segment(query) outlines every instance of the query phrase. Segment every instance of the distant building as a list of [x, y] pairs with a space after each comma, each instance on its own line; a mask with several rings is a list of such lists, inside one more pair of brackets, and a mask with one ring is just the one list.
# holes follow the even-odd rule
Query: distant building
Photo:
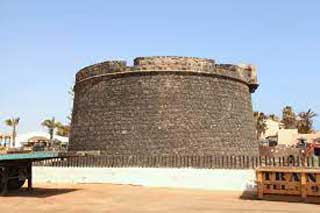
[[270, 118], [269, 118], [266, 120], [266, 124], [267, 128], [265, 134], [262, 134], [262, 139], [267, 139], [265, 138], [276, 136], [279, 130], [280, 128], [281, 130], [281, 123], [278, 121], [276, 121]]
[[[29, 133], [19, 134], [17, 135], [16, 140], [16, 147], [21, 147], [27, 144], [33, 145], [39, 143], [45, 144], [45, 145], [49, 143], [50, 137], [50, 136], [48, 133], [44, 132], [27, 132]], [[58, 141], [59, 141], [62, 143], [63, 143], [67, 144], [69, 141], [68, 137], [58, 136], [59, 135], [54, 135], [53, 140]]]
[[0, 146], [8, 146], [6, 147], [10, 146], [10, 145], [12, 141], [12, 135], [10, 134], [6, 134], [0, 133]]
[[298, 142], [297, 138], [299, 137], [298, 130], [299, 129], [279, 129], [278, 134], [277, 132], [278, 144], [289, 145], [293, 145], [297, 143]]
[[298, 134], [298, 138], [296, 139], [300, 139], [298, 140], [302, 139], [306, 141], [308, 143], [312, 143], [313, 141], [320, 142], [320, 132], [315, 132], [317, 133], [305, 134]]
[[320, 132], [313, 133], [309, 134], [300, 134], [298, 133], [298, 129], [284, 129], [283, 126], [280, 121], [276, 121], [269, 118], [266, 122], [267, 128], [265, 134], [262, 135], [262, 139], [275, 139], [277, 140], [277, 144], [282, 145], [287, 145], [289, 146], [294, 145], [298, 142], [302, 140], [303, 140], [307, 143], [311, 143], [315, 140], [320, 140]]

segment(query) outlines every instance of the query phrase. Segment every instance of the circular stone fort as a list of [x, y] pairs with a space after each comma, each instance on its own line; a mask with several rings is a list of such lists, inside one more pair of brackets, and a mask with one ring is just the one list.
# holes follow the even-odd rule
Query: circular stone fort
[[79, 71], [76, 75], [75, 93], [72, 120], [69, 151], [97, 151], [109, 155], [258, 155], [258, 144], [256, 139], [255, 126], [251, 101], [251, 95], [258, 86], [255, 67], [250, 65], [216, 64], [214, 60], [190, 57], [180, 57], [159, 56], [155, 57], [139, 57], [135, 59], [133, 66], [127, 66], [125, 61], [108, 61], [86, 67]]

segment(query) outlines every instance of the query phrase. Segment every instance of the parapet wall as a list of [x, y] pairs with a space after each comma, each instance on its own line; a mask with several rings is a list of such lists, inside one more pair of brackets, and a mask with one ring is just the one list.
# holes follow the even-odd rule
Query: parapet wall
[[171, 56], [173, 57], [163, 56], [159, 56], [155, 57], [139, 57], [134, 60], [134, 64], [135, 70], [178, 70], [182, 71], [186, 70], [193, 71], [203, 71], [210, 72], [214, 71], [215, 61], [210, 59], [206, 59], [190, 57], [177, 57]]
[[154, 72], [161, 71], [198, 72], [210, 74], [218, 75], [242, 81], [249, 85], [250, 92], [254, 92], [258, 85], [256, 70], [255, 66], [250, 64], [242, 64], [238, 65], [230, 64], [215, 64], [214, 60], [210, 59], [191, 57], [165, 56], [156, 56], [152, 57], [139, 57], [134, 59], [134, 66], [127, 66], [125, 61], [108, 61], [92, 65], [84, 68], [79, 71], [76, 75], [76, 83], [90, 78], [99, 76], [112, 74], [116, 73], [139, 72]]

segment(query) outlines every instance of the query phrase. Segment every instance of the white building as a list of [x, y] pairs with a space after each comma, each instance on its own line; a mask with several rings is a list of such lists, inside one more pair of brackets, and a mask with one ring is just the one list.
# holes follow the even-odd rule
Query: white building
[[12, 141], [12, 136], [13, 135], [9, 134], [0, 133], [0, 146], [8, 146], [6, 147], [10, 146], [10, 145]]
[[[20, 147], [24, 144], [23, 143], [29, 142], [35, 140], [42, 140], [49, 141], [50, 137], [49, 133], [38, 131], [40, 132], [30, 132], [22, 134], [18, 134], [16, 138], [16, 147]], [[63, 143], [68, 143], [70, 138], [62, 136], [54, 135], [53, 139], [57, 140]]]
[[268, 118], [266, 121], [266, 124], [267, 128], [265, 134], [262, 135], [262, 138], [265, 139], [268, 137], [272, 136], [276, 136], [278, 132], [281, 128], [281, 123], [278, 121], [276, 121], [272, 119]]
[[304, 139], [307, 143], [311, 143], [316, 139], [320, 138], [320, 132], [308, 134], [300, 134], [298, 133], [298, 129], [283, 129], [282, 126], [281, 122], [273, 120], [269, 118], [266, 121], [267, 128], [265, 134], [262, 135], [262, 139], [273, 138], [277, 138], [277, 140], [278, 144], [287, 145], [295, 145], [299, 140]]

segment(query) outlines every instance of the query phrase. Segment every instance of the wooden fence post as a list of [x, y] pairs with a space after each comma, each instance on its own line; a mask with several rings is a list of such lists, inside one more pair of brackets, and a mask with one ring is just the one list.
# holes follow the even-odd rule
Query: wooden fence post
[[302, 172], [301, 175], [301, 196], [303, 200], [306, 199], [307, 195], [306, 182], [307, 181], [306, 178], [306, 173]]
[[263, 199], [263, 172], [256, 171], [258, 172], [256, 172], [257, 180], [257, 187], [258, 197], [259, 199]]

